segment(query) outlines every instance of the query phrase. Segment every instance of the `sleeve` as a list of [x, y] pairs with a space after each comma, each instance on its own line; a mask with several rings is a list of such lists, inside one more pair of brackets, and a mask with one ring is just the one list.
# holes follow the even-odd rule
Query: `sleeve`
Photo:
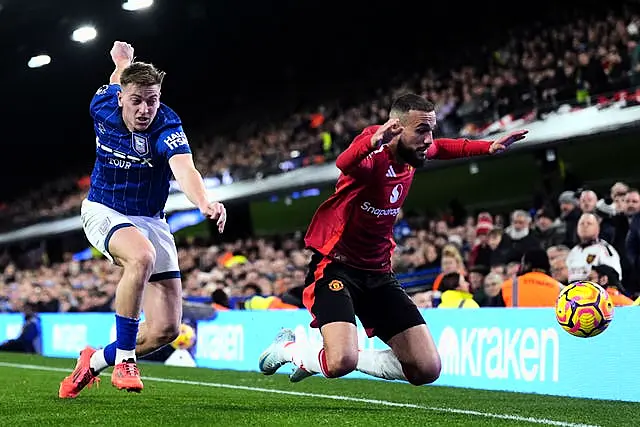
[[157, 153], [168, 160], [174, 155], [179, 154], [187, 154], [191, 153], [187, 137], [181, 125], [175, 125], [177, 126], [172, 126], [162, 131], [158, 137], [156, 145]]
[[619, 255], [613, 247], [607, 243], [603, 243], [601, 246], [601, 257], [599, 261], [600, 264], [604, 264], [610, 266], [618, 272], [620, 278], [622, 278], [622, 274], [621, 263]]
[[371, 138], [375, 133], [377, 126], [366, 127], [361, 134], [357, 136], [347, 149], [340, 154], [336, 160], [336, 165], [344, 175], [348, 175], [354, 177], [365, 176], [373, 169], [374, 160], [368, 155], [372, 153]]
[[102, 85], [96, 92], [91, 101], [90, 106], [90, 113], [94, 120], [100, 120], [104, 121], [107, 117], [109, 115], [113, 113], [113, 109], [118, 107], [118, 101], [117, 94], [122, 90], [119, 84]]
[[434, 160], [446, 160], [460, 158], [483, 155], [489, 154], [489, 147], [491, 146], [491, 142], [487, 141], [459, 139], [438, 138], [440, 139], [435, 139], [427, 151], [426, 158]]

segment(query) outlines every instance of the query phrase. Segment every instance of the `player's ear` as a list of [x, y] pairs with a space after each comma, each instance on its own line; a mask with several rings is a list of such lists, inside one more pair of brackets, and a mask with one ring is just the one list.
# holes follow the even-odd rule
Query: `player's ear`
[[120, 90], [118, 93], [117, 91], [118, 102], [118, 106], [121, 107], [123, 106], [122, 101], [122, 93]]

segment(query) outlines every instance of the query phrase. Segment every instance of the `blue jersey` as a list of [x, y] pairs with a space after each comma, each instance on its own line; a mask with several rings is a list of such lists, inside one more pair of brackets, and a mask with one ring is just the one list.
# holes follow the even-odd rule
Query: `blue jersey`
[[96, 137], [96, 161], [92, 174], [88, 199], [109, 207], [125, 215], [142, 216], [155, 216], [162, 213], [168, 197], [172, 172], [168, 162], [173, 155], [191, 152], [178, 114], [162, 103], [153, 122], [145, 132], [130, 132], [124, 124], [121, 109], [118, 105], [117, 93], [122, 89], [116, 84], [104, 85], [97, 91], [90, 104], [90, 112], [93, 118]]

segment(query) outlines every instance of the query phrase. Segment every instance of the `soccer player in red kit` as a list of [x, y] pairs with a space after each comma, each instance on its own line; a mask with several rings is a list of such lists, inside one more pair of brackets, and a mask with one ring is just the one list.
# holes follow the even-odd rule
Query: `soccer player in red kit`
[[[415, 386], [434, 382], [440, 376], [441, 364], [436, 345], [420, 312], [394, 276], [391, 266], [391, 256], [395, 246], [392, 236], [392, 228], [412, 182], [415, 170], [423, 165], [426, 159], [450, 159], [498, 153], [525, 137], [527, 131], [518, 131], [492, 142], [461, 139], [433, 139], [432, 133], [436, 125], [436, 115], [433, 103], [416, 94], [407, 94], [396, 99], [391, 107], [390, 118], [384, 125], [367, 127], [337, 159], [336, 164], [341, 171], [334, 194], [319, 207], [307, 231], [305, 243], [313, 252], [302, 300], [313, 318], [310, 326], [320, 328], [323, 339], [323, 347], [295, 341], [294, 331], [284, 328], [260, 357], [259, 366], [263, 374], [271, 375], [286, 363], [292, 362], [297, 368], [290, 378], [293, 383], [318, 373], [329, 378], [341, 377], [355, 370], [383, 379], [408, 381]], [[355, 316], [360, 319], [369, 337], [377, 336], [391, 348], [387, 350], [359, 350]]]

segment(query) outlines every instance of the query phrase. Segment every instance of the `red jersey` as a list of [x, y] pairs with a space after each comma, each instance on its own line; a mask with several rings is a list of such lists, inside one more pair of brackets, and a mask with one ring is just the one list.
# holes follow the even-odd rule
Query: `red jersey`
[[[306, 246], [338, 261], [359, 269], [383, 272], [391, 271], [391, 256], [395, 246], [392, 231], [396, 218], [405, 199], [412, 182], [415, 170], [412, 166], [397, 161], [388, 146], [385, 145], [375, 150], [371, 147], [371, 138], [380, 126], [371, 126], [366, 128], [336, 160], [336, 165], [341, 171], [334, 193], [317, 209], [305, 237]], [[490, 143], [485, 141], [473, 141], [457, 139], [435, 139], [427, 152], [427, 159], [450, 159], [484, 154], [488, 154]]]

